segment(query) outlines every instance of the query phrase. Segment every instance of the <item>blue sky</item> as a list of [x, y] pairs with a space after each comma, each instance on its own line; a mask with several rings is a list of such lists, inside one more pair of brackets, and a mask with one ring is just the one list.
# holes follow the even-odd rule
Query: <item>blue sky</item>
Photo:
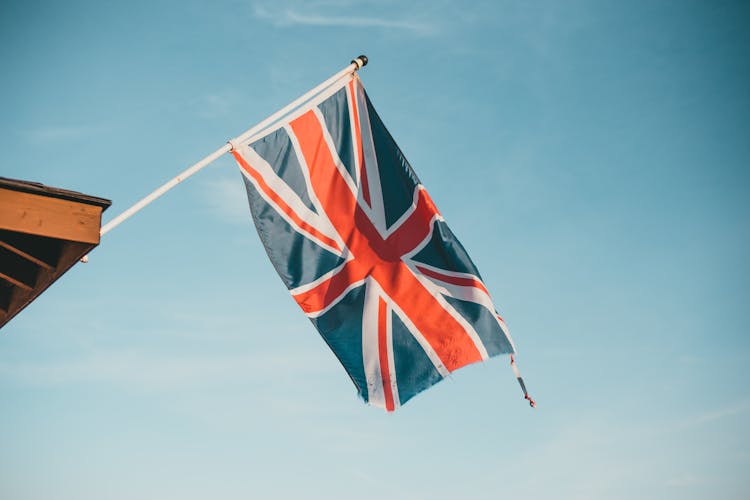
[[113, 199], [106, 221], [166, 180], [364, 53], [371, 59], [360, 75], [381, 116], [481, 272], [519, 347], [518, 360], [539, 409], [526, 406], [505, 358], [461, 370], [390, 415], [361, 403], [350, 380], [278, 280], [252, 227], [241, 178], [231, 158], [223, 158], [109, 234], [85, 265], [78, 265], [0, 332], [0, 497], [9, 499], [318, 498], [741, 499], [749, 494], [750, 341], [745, 320], [750, 300], [748, 253], [750, 204], [750, 8], [741, 2], [410, 2], [332, 0], [315, 2], [3, 2], [0, 8], [0, 136], [1, 174]]

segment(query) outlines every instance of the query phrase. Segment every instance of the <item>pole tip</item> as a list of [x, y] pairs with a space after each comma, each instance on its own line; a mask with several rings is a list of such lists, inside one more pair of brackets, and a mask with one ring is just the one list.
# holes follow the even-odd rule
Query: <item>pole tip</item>
[[359, 56], [350, 62], [357, 65], [357, 70], [358, 70], [367, 65], [368, 61], [368, 57], [364, 55], [359, 55]]

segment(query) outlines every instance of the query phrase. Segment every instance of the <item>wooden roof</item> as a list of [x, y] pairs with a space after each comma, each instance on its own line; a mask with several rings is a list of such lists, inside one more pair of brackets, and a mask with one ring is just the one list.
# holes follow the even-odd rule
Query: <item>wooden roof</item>
[[37, 297], [84, 256], [100, 243], [101, 213], [110, 205], [112, 201], [72, 191], [46, 186], [42, 184], [0, 177], [0, 329], [4, 325]]

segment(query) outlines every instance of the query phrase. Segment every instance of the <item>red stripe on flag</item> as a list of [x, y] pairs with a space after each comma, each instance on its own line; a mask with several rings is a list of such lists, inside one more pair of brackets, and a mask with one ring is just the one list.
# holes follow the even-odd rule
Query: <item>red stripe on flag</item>
[[364, 162], [359, 114], [358, 105], [356, 97], [356, 92], [354, 86], [354, 80], [352, 80], [349, 85], [351, 103], [353, 112], [355, 136], [355, 145], [358, 162], [363, 198], [367, 205], [371, 207], [371, 203], [368, 180]]
[[429, 235], [432, 228], [432, 223], [433, 217], [438, 216], [439, 212], [433, 201], [425, 189], [418, 189], [418, 195], [417, 204], [412, 214], [385, 240], [385, 245], [395, 251], [400, 255], [410, 252]]
[[293, 297], [305, 313], [309, 314], [318, 312], [324, 309], [341, 296], [350, 285], [362, 281], [368, 274], [369, 268], [357, 260], [351, 260], [345, 264], [343, 268], [330, 278], [325, 280], [312, 289], [294, 294]]
[[474, 287], [479, 289], [489, 295], [488, 291], [481, 281], [474, 278], [460, 277], [452, 276], [440, 273], [417, 265], [416, 268], [424, 274], [438, 280], [460, 286]]
[[312, 109], [289, 123], [291, 128], [299, 143], [300, 150], [307, 166], [310, 175], [310, 179], [314, 192], [337, 231], [348, 247], [347, 237], [354, 231], [353, 217], [357, 204], [352, 192], [339, 171], [323, 135], [322, 126]]
[[265, 194], [269, 198], [291, 219], [302, 229], [325, 244], [340, 251], [341, 249], [336, 241], [330, 238], [306, 222], [296, 214], [292, 208], [265, 182], [260, 174], [248, 164], [246, 160], [236, 151], [232, 151], [233, 156], [243, 169], [257, 182], [258, 186]]
[[382, 297], [379, 297], [378, 312], [378, 344], [380, 368], [385, 398], [386, 410], [390, 412], [395, 410], [393, 394], [391, 386], [390, 371], [388, 361], [387, 323], [387, 316], [388, 312], [386, 303]]

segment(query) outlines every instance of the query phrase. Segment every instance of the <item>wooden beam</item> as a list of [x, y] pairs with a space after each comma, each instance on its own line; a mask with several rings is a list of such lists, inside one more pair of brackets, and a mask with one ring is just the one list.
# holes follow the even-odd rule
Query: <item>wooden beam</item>
[[5, 280], [14, 285], [27, 291], [32, 291], [33, 287], [16, 279], [1, 272], [0, 273], [0, 278]]
[[0, 228], [25, 233], [73, 241], [96, 244], [100, 242], [101, 207], [77, 202], [0, 188]]
[[[27, 306], [46, 289], [80, 260], [80, 258], [90, 252], [96, 245], [81, 242], [65, 241], [56, 268], [52, 270], [40, 268], [33, 288], [16, 286], [11, 288], [12, 292], [6, 309], [8, 312], [4, 317], [0, 314], [0, 328]], [[12, 278], [8, 281], [15, 285], [18, 280]], [[4, 279], [3, 274], [0, 274], [0, 279]]]
[[0, 247], [4, 248], [29, 261], [35, 264], [48, 270], [54, 270], [55, 268], [46, 262], [43, 261], [4, 241], [0, 240]]

